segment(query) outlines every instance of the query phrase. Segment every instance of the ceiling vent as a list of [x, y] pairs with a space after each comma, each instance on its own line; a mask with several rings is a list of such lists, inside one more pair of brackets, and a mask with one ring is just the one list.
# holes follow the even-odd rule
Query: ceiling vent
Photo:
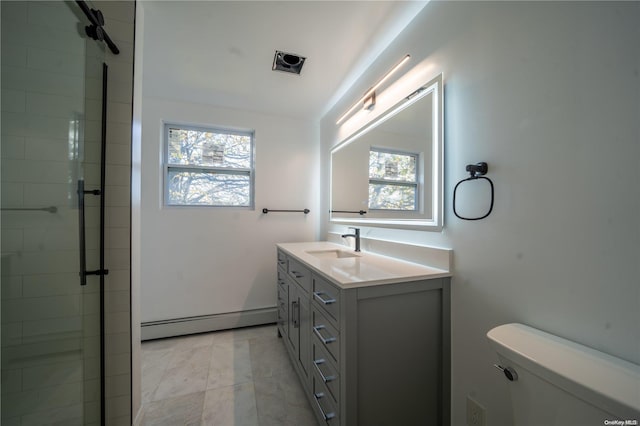
[[276, 51], [273, 63], [272, 70], [277, 71], [281, 71], [300, 75], [301, 70], [306, 58], [298, 55], [281, 51]]

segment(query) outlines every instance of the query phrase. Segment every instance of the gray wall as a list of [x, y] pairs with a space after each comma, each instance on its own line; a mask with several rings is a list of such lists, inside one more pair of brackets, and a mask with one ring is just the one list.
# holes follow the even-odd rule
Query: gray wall
[[[487, 408], [487, 425], [509, 425], [508, 391], [503, 377], [491, 365], [497, 359], [486, 342], [485, 333], [499, 323], [522, 322], [640, 364], [640, 330], [638, 326], [640, 245], [640, 192], [636, 168], [640, 153], [640, 25], [640, 3], [579, 2], [503, 3], [431, 2], [321, 121], [323, 206], [328, 206], [329, 150], [345, 133], [334, 121], [357, 100], [382, 74], [407, 53], [413, 55], [409, 66], [400, 73], [445, 74], [445, 221], [442, 233], [364, 227], [363, 236], [454, 248], [454, 274], [452, 282], [452, 425], [465, 425], [466, 395], [471, 395]], [[457, 181], [465, 177], [464, 165], [487, 160], [496, 189], [495, 211], [483, 221], [469, 222], [456, 219], [452, 210], [452, 190]], [[325, 214], [321, 233], [344, 231], [344, 227], [332, 225]], [[475, 201], [473, 191], [467, 191], [459, 206], [466, 209]]]

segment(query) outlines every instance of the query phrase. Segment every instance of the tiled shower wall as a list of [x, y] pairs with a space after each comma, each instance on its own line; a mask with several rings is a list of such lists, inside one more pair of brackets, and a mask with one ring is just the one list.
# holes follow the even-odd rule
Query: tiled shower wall
[[[2, 212], [2, 366], [2, 424], [27, 423], [38, 418], [29, 414], [36, 405], [52, 421], [77, 418], [92, 423], [99, 420], [97, 352], [88, 348], [96, 348], [98, 296], [95, 285], [82, 288], [78, 285], [77, 271], [63, 265], [77, 265], [77, 232], [77, 221], [71, 205], [64, 205], [54, 214], [43, 212]], [[99, 131], [99, 100], [87, 90], [87, 100], [83, 99], [83, 75], [78, 74], [78, 61], [86, 60], [78, 52], [76, 27], [62, 2], [2, 2], [2, 207], [39, 207], [57, 203], [51, 195], [74, 193], [68, 181], [76, 166], [67, 157], [69, 111], [82, 110], [82, 103], [86, 102], [87, 150], [98, 149]], [[105, 29], [120, 48], [120, 55], [105, 54], [109, 67], [106, 210], [106, 266], [110, 271], [106, 279], [106, 403], [107, 425], [131, 425], [130, 347], [130, 167], [133, 54], [134, 2], [102, 2], [93, 5], [103, 11], [107, 23]], [[87, 186], [95, 187], [99, 179], [98, 164], [85, 166]], [[92, 82], [99, 86], [99, 62], [89, 60], [88, 72]], [[88, 222], [97, 208], [95, 201], [87, 200]], [[96, 253], [97, 239], [89, 234], [88, 251]], [[95, 232], [96, 221], [86, 224]], [[35, 31], [34, 27], [43, 27], [46, 31]], [[76, 359], [83, 352], [84, 361]]]
[[[101, 51], [98, 45], [86, 42], [77, 35], [77, 17], [65, 3], [2, 2], [2, 363], [2, 424], [32, 424], [43, 421], [98, 424], [100, 419], [99, 400], [99, 288], [94, 279], [85, 287], [80, 287], [78, 275], [78, 212], [74, 188], [82, 167], [88, 188], [99, 186], [100, 96]], [[87, 251], [89, 259], [95, 259], [97, 251], [97, 201], [87, 199]], [[37, 208], [54, 207], [56, 212], [16, 210], [6, 209]], [[84, 138], [71, 132], [84, 121]], [[82, 156], [88, 159], [82, 166]], [[83, 147], [77, 142], [85, 140]]]

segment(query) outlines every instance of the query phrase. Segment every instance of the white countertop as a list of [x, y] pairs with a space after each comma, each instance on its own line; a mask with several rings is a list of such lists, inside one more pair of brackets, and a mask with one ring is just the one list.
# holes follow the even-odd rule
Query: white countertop
[[357, 257], [337, 258], [320, 258], [308, 253], [318, 251], [339, 250], [345, 252], [353, 252], [353, 250], [342, 245], [323, 241], [319, 242], [289, 243], [276, 244], [281, 250], [300, 261], [342, 288], [350, 288], [438, 278], [452, 276], [451, 272], [442, 269], [434, 268], [369, 252], [352, 253]]

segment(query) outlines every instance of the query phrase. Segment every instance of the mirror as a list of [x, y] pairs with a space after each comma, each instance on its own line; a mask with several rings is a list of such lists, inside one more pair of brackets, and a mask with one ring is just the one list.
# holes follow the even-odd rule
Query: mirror
[[438, 231], [442, 229], [443, 142], [442, 133], [443, 118], [442, 74], [415, 90], [386, 112], [357, 131], [335, 147], [331, 152], [331, 222], [402, 227], [419, 227], [425, 230]]

